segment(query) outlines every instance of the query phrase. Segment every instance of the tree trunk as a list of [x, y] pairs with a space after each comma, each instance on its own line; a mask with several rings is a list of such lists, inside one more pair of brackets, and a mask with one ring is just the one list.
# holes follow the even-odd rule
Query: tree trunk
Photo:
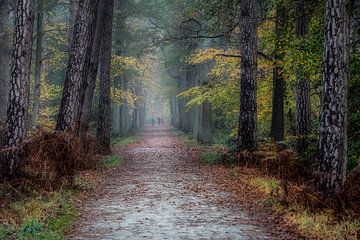
[[256, 131], [257, 109], [256, 97], [257, 61], [257, 9], [256, 0], [243, 0], [241, 3], [241, 19], [240, 28], [241, 44], [240, 48], [241, 54], [240, 78], [241, 82], [240, 91], [240, 102], [239, 125], [239, 131], [238, 135], [239, 141], [239, 150], [252, 150], [256, 149]]
[[68, 34], [69, 46], [70, 48], [73, 41], [74, 29], [74, 28], [78, 11], [79, 9], [79, 1], [81, 0], [70, 0], [70, 5], [69, 10], [70, 14], [69, 15], [69, 30]]
[[98, 139], [106, 148], [110, 150], [111, 128], [111, 101], [110, 97], [111, 79], [111, 65], [112, 43], [113, 14], [114, 8], [114, 0], [105, 0], [104, 5], [104, 29], [102, 41], [101, 45], [100, 62], [100, 72], [99, 76], [100, 82], [100, 88], [99, 111], [99, 118], [97, 134]]
[[319, 138], [319, 156], [316, 175], [317, 179], [316, 183], [319, 190], [326, 194], [333, 194], [339, 195], [343, 190], [343, 186], [346, 176], [347, 152], [347, 74], [348, 56], [349, 28], [348, 0], [327, 0], [325, 10], [324, 52], [324, 67], [323, 78], [321, 88], [321, 100]]
[[284, 54], [282, 52], [284, 47], [283, 44], [283, 38], [286, 33], [287, 28], [286, 9], [284, 6], [284, 2], [281, 1], [277, 3], [276, 9], [275, 32], [276, 38], [274, 56], [275, 60], [273, 72], [273, 85], [272, 108], [272, 115], [270, 137], [277, 141], [282, 141], [284, 138], [284, 100], [285, 84], [283, 75], [282, 62], [284, 58]]
[[212, 125], [211, 116], [212, 112], [210, 103], [207, 99], [202, 105], [202, 109], [201, 114], [202, 114], [201, 121], [202, 122], [201, 127], [202, 128], [198, 140], [203, 143], [207, 144], [211, 144], [213, 142], [212, 135], [212, 130], [211, 123]]
[[[33, 0], [17, 0], [16, 5], [16, 11], [15, 16], [16, 24], [14, 40], [14, 49], [12, 57], [12, 62], [10, 86], [9, 103], [7, 114], [5, 144], [5, 148], [15, 148], [19, 146], [25, 138], [27, 131], [26, 126], [29, 102], [30, 71], [31, 65], [32, 40], [33, 22]], [[15, 175], [22, 161], [23, 157], [18, 154], [16, 150], [10, 150], [5, 155], [5, 163], [4, 170], [5, 176], [12, 177]]]
[[[311, 130], [311, 117], [310, 94], [310, 82], [307, 75], [303, 70], [304, 66], [299, 65], [297, 70], [296, 103], [296, 126], [297, 146], [296, 145], [297, 151], [301, 156], [306, 150], [308, 145], [307, 137]], [[300, 0], [296, 2], [295, 8], [297, 13], [296, 24], [296, 34], [299, 39], [303, 39], [307, 36], [308, 32], [309, 24], [309, 18], [306, 12], [306, 6], [304, 0]]]
[[79, 10], [75, 22], [73, 40], [71, 45], [67, 69], [65, 77], [64, 86], [61, 104], [57, 121], [56, 130], [61, 131], [66, 131], [78, 135], [82, 108], [85, 96], [85, 91], [87, 83], [87, 79], [89, 70], [89, 66], [91, 59], [93, 45], [96, 26], [96, 20], [98, 1], [96, 0], [79, 0]]
[[37, 12], [36, 39], [36, 45], [35, 68], [35, 82], [34, 91], [32, 116], [31, 123], [32, 127], [37, 127], [40, 108], [41, 81], [42, 61], [43, 36], [43, 30], [44, 8], [44, 4], [43, 0], [37, 0]]
[[0, 0], [0, 64], [0, 122], [4, 122], [6, 119], [6, 115], [8, 103], [9, 93], [10, 66], [11, 58], [11, 44], [9, 30], [7, 29], [9, 26], [9, 4], [8, 0]]
[[87, 134], [90, 127], [90, 122], [93, 105], [94, 93], [95, 93], [96, 83], [98, 73], [99, 57], [100, 52], [101, 40], [103, 36], [104, 20], [104, 5], [99, 3], [99, 7], [97, 11], [97, 19], [95, 36], [92, 51], [91, 57], [90, 64], [88, 68], [87, 86], [85, 92], [85, 96], [83, 105], [82, 110], [80, 122], [80, 137], [82, 141], [85, 139]]

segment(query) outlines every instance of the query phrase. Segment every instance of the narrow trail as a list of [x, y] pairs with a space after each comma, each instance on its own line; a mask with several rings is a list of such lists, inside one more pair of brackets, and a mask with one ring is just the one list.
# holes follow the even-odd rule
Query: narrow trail
[[[240, 206], [233, 208], [216, 203], [216, 199], [227, 195], [229, 193], [216, 191], [210, 178], [199, 172], [200, 165], [195, 153], [187, 150], [180, 140], [171, 131], [169, 127], [149, 127], [142, 133], [139, 142], [124, 149], [122, 153], [125, 157], [125, 162], [121, 167], [112, 172], [106, 179], [103, 188], [85, 203], [82, 215], [68, 239], [206, 239], [293, 239], [280, 227], [273, 223], [265, 224], [262, 218], [266, 218], [266, 214], [256, 213], [250, 213]], [[202, 191], [196, 191], [190, 186], [201, 185]]]

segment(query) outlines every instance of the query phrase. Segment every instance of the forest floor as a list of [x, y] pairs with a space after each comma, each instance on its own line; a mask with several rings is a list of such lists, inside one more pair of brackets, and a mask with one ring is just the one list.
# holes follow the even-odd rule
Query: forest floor
[[195, 148], [189, 148], [179, 136], [172, 132], [170, 127], [147, 127], [141, 134], [137, 143], [129, 145], [122, 149], [114, 149], [115, 153], [124, 158], [122, 165], [111, 170], [104, 179], [99, 190], [84, 203], [81, 216], [68, 235], [67, 239], [296, 239], [290, 228], [284, 226], [279, 218], [274, 215], [269, 207], [259, 203], [260, 199], [252, 189], [251, 185], [243, 184], [234, 184], [240, 176], [237, 173], [220, 166], [206, 165], [201, 160], [201, 153]]

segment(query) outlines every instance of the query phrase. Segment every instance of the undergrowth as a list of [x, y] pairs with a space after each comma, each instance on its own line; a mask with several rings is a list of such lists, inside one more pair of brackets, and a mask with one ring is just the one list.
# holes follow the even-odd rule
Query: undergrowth
[[263, 201], [264, 204], [271, 207], [275, 213], [281, 215], [287, 224], [295, 226], [302, 235], [317, 239], [342, 240], [358, 239], [360, 231], [360, 222], [357, 218], [346, 217], [339, 219], [338, 215], [332, 210], [328, 208], [312, 210], [302, 204], [290, 203], [284, 200], [286, 197], [280, 180], [275, 178], [268, 177], [250, 176], [246, 183], [253, 187], [255, 191], [262, 193], [264, 198]]
[[[122, 164], [122, 157], [117, 154], [101, 157], [101, 152], [96, 149], [96, 142], [92, 142], [92, 138], [87, 139], [87, 156], [77, 151], [79, 144], [66, 136], [45, 132], [39, 132], [30, 139], [25, 147], [31, 143], [34, 143], [25, 166], [24, 176], [9, 182], [0, 182], [0, 239], [14, 239], [25, 240], [36, 239], [53, 240], [64, 239], [67, 231], [77, 219], [79, 215], [79, 206], [87, 194], [92, 191], [100, 184], [104, 174], [100, 169], [105, 169], [117, 167]], [[68, 178], [62, 178], [64, 172], [60, 172], [57, 185], [52, 183], [48, 177], [58, 174], [58, 165], [54, 164], [60, 156], [64, 156], [64, 154], [75, 163], [70, 166], [75, 166], [77, 171], [69, 178], [67, 171], [65, 175]], [[125, 138], [118, 138], [113, 140], [113, 147], [122, 147], [136, 142], [137, 136], [130, 136]], [[51, 153], [53, 150], [57, 152], [55, 155]], [[40, 168], [38, 167], [40, 163], [44, 165]], [[68, 183], [69, 179], [73, 179], [70, 184]], [[38, 146], [39, 151], [35, 150]]]
[[121, 156], [117, 155], [112, 155], [105, 158], [100, 162], [100, 166], [104, 168], [112, 168], [120, 166], [123, 162], [123, 160]]
[[214, 165], [215, 164], [219, 164], [222, 156], [220, 153], [213, 151], [206, 151], [208, 152], [203, 152], [201, 155], [201, 159], [204, 164]]
[[136, 135], [129, 135], [131, 136], [121, 137], [117, 137], [112, 139], [112, 143], [114, 146], [118, 146], [119, 147], [129, 145], [137, 142], [138, 138], [138, 136]]
[[[188, 135], [175, 130], [175, 134], [181, 138], [187, 148], [196, 149], [201, 153], [201, 162], [210, 165], [222, 163], [228, 167], [228, 174], [233, 180], [233, 186], [238, 184], [249, 186], [250, 191], [254, 192], [259, 198], [263, 205], [272, 208], [275, 214], [282, 217], [286, 225], [288, 225], [292, 228], [295, 227], [300, 234], [308, 238], [315, 239], [344, 240], [359, 239], [360, 233], [360, 220], [351, 214], [342, 214], [342, 217], [330, 207], [328, 207], [326, 200], [318, 196], [314, 190], [305, 183], [311, 178], [312, 167], [311, 160], [314, 153], [312, 152], [307, 153], [305, 162], [303, 158], [297, 158], [294, 152], [288, 149], [283, 149], [279, 148], [272, 143], [265, 143], [256, 153], [242, 152], [235, 155], [222, 154], [226, 147], [217, 145], [207, 146], [198, 143]], [[354, 175], [355, 180], [359, 180], [358, 175]], [[245, 171], [250, 168], [254, 170], [249, 171]], [[359, 188], [352, 191], [358, 192]], [[231, 159], [229, 163], [229, 155]]]
[[78, 210], [75, 207], [76, 192], [72, 190], [61, 190], [61, 191], [45, 193], [34, 193], [35, 196], [10, 204], [6, 209], [2, 211], [2, 221], [0, 225], [0, 239], [46, 239], [50, 240], [54, 239], [63, 239], [66, 231], [75, 221], [79, 214]]

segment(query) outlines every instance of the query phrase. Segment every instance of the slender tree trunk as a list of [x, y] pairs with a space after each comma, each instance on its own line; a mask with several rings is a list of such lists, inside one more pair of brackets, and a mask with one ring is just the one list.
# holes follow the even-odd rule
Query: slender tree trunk
[[56, 130], [61, 131], [65, 131], [79, 135], [79, 130], [81, 113], [85, 96], [85, 91], [87, 83], [87, 79], [89, 70], [88, 66], [90, 64], [96, 26], [96, 21], [98, 2], [97, 0], [79, 0], [79, 10], [75, 22], [73, 39], [70, 52], [67, 69], [65, 77], [64, 86], [61, 104], [57, 121]]
[[282, 52], [284, 47], [283, 44], [284, 40], [283, 38], [286, 33], [287, 29], [287, 24], [286, 9], [283, 0], [277, 3], [276, 9], [275, 32], [276, 38], [274, 56], [275, 60], [273, 72], [273, 85], [272, 108], [272, 116], [270, 137], [277, 141], [282, 141], [284, 138], [284, 101], [285, 83], [284, 79], [283, 74], [282, 62], [284, 58], [284, 54]]
[[113, 14], [114, 8], [114, 0], [105, 0], [104, 13], [104, 29], [102, 41], [101, 45], [100, 62], [100, 90], [99, 113], [99, 118], [97, 134], [98, 139], [106, 148], [110, 150], [111, 128], [111, 101], [110, 97], [111, 77], [111, 65], [112, 43]]
[[326, 194], [334, 194], [339, 195], [342, 191], [346, 176], [347, 152], [347, 78], [349, 31], [349, 27], [348, 0], [326, 0], [324, 42], [324, 67], [323, 78], [321, 88], [321, 106], [320, 113], [319, 146], [318, 151], [319, 155], [316, 175], [317, 179], [316, 183], [320, 191]]
[[257, 108], [256, 95], [257, 63], [257, 7], [256, 0], [243, 0], [241, 3], [241, 21], [240, 26], [241, 44], [240, 48], [241, 54], [241, 63], [240, 78], [241, 82], [240, 91], [240, 105], [239, 128], [239, 132], [238, 136], [239, 140], [239, 150], [252, 150], [256, 149], [256, 132]]
[[85, 96], [83, 105], [82, 110], [80, 122], [80, 137], [82, 141], [85, 139], [87, 134], [90, 127], [90, 123], [91, 115], [93, 107], [94, 95], [96, 86], [96, 82], [98, 74], [99, 59], [101, 40], [103, 36], [104, 20], [104, 5], [100, 3], [97, 12], [97, 19], [95, 36], [92, 51], [91, 57], [90, 64], [88, 68], [87, 86], [85, 92]]
[[37, 22], [36, 29], [36, 45], [35, 68], [35, 81], [33, 102], [33, 106], [31, 124], [34, 127], [36, 127], [38, 123], [38, 120], [40, 108], [41, 80], [42, 62], [43, 35], [43, 31], [44, 11], [44, 4], [43, 0], [37, 0], [37, 17], [36, 24]]
[[[297, 142], [297, 152], [301, 155], [306, 151], [308, 144], [307, 136], [311, 130], [311, 123], [310, 86], [310, 82], [308, 77], [303, 70], [304, 66], [300, 65], [297, 70], [296, 103], [296, 135], [298, 139]], [[304, 39], [308, 34], [309, 22], [309, 18], [306, 12], [305, 0], [298, 0], [295, 4], [295, 8], [297, 13], [296, 24], [296, 34], [299, 39]]]
[[[6, 126], [5, 147], [9, 149], [18, 147], [22, 142], [25, 139], [27, 131], [26, 126], [29, 102], [30, 71], [31, 63], [32, 42], [33, 20], [33, 0], [16, 0], [16, 12], [15, 14], [16, 24], [14, 40], [14, 49], [12, 57], [12, 62], [10, 86], [9, 103], [7, 114]], [[23, 157], [16, 153], [16, 150], [11, 150], [6, 153], [4, 170], [5, 172], [5, 176], [12, 177], [15, 175], [21, 163]]]
[[0, 64], [0, 122], [4, 122], [6, 119], [6, 115], [8, 103], [9, 93], [10, 66], [11, 56], [11, 44], [9, 30], [9, 4], [8, 0], [0, 0]]
[[211, 123], [212, 125], [211, 117], [212, 113], [211, 106], [210, 102], [207, 100], [202, 104], [202, 110], [201, 112], [202, 116], [201, 118], [202, 122], [201, 127], [201, 133], [199, 138], [200, 142], [207, 144], [211, 144], [213, 142], [212, 135], [212, 130]]
[[[120, 136], [121, 135], [122, 115], [122, 103], [121, 105], [114, 103], [112, 107], [112, 131], [112, 135], [116, 136]], [[123, 84], [123, 80], [122, 77], [115, 77], [114, 80], [113, 87], [117, 89], [120, 89]]]

